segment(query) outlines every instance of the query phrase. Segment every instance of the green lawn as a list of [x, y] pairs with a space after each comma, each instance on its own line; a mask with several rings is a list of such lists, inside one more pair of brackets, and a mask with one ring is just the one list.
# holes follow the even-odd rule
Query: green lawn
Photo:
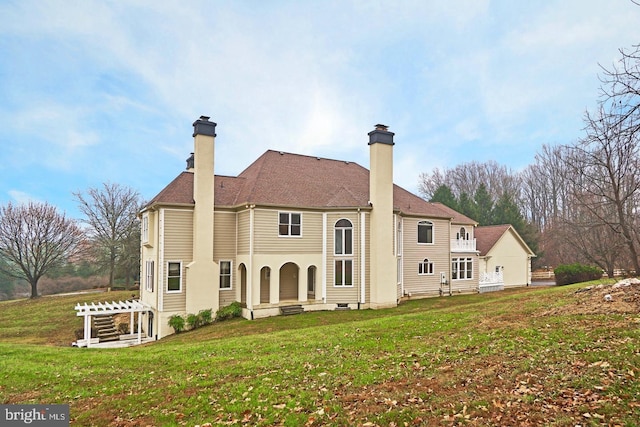
[[[3, 403], [69, 403], [73, 425], [119, 426], [214, 425], [371, 425], [570, 426], [610, 425], [637, 426], [640, 419], [640, 371], [640, 314], [577, 314], [567, 309], [577, 304], [575, 290], [585, 284], [411, 301], [395, 309], [309, 313], [250, 321], [236, 319], [166, 338], [156, 343], [124, 349], [80, 349], [68, 347], [82, 322], [73, 309], [75, 303], [105, 300], [106, 294], [43, 298], [34, 301], [0, 302], [0, 397]], [[131, 292], [112, 292], [107, 299], [128, 299]]]

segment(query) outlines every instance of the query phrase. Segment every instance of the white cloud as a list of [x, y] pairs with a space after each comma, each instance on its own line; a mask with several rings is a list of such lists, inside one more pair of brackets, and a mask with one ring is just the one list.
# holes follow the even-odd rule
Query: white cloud
[[19, 204], [27, 204], [30, 202], [36, 202], [41, 203], [42, 201], [38, 198], [30, 194], [23, 191], [17, 190], [9, 190], [8, 193], [9, 197], [14, 201]]

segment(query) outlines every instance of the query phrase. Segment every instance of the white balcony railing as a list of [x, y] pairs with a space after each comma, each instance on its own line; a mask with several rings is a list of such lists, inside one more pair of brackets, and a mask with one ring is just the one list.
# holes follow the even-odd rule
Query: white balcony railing
[[459, 239], [451, 239], [451, 252], [461, 252], [476, 251], [476, 238], [472, 239], [465, 240]]
[[500, 291], [504, 289], [504, 282], [503, 275], [502, 271], [498, 272], [480, 273], [479, 280], [479, 292], [482, 293], [496, 291]]
[[482, 284], [502, 284], [504, 283], [503, 272], [501, 271], [499, 272], [486, 272], [480, 273], [479, 279], [479, 283]]

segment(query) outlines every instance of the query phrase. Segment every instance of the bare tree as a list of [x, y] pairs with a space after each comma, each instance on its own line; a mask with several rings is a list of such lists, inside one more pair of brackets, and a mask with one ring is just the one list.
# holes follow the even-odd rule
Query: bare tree
[[[141, 202], [138, 192], [128, 187], [111, 183], [104, 183], [101, 188], [88, 188], [85, 193], [78, 192], [73, 194], [79, 203], [79, 208], [86, 217], [83, 221], [89, 226], [88, 232], [97, 255], [97, 259], [109, 274], [109, 285], [113, 287], [117, 263], [122, 260], [128, 262], [131, 256], [136, 254], [131, 254], [131, 236], [135, 234], [139, 227], [137, 215]], [[139, 238], [136, 247], [136, 253], [139, 253]]]
[[505, 193], [519, 201], [520, 179], [518, 175], [495, 161], [481, 162], [472, 161], [472, 162], [460, 164], [453, 168], [442, 171], [436, 168], [431, 174], [421, 173], [419, 180], [419, 192], [428, 200], [432, 198], [435, 192], [440, 186], [445, 185], [450, 188], [455, 196], [459, 198], [463, 193], [472, 196], [477, 192], [478, 188], [482, 183], [494, 203]]
[[586, 113], [585, 118], [587, 135], [572, 149], [572, 154], [569, 158], [569, 163], [578, 179], [573, 180], [574, 203], [578, 203], [602, 224], [608, 227], [622, 238], [629, 254], [633, 269], [640, 273], [640, 231], [637, 227], [637, 210], [640, 203], [640, 155], [638, 133], [633, 131], [634, 126], [630, 117], [623, 121], [615, 105], [609, 107], [601, 104], [596, 114]]
[[640, 44], [633, 46], [631, 50], [619, 49], [621, 58], [609, 68], [601, 66], [603, 73], [600, 77], [602, 84], [600, 89], [601, 93], [601, 103], [607, 103], [614, 104], [618, 107], [617, 124], [621, 132], [640, 133]]
[[64, 214], [59, 213], [55, 207], [45, 203], [37, 203], [31, 202], [25, 205], [14, 205], [10, 203], [0, 208], [0, 256], [3, 260], [0, 266], [5, 274], [13, 277], [27, 280], [31, 286], [31, 298], [36, 298], [38, 294], [37, 288], [38, 282], [47, 272], [64, 262], [77, 253], [79, 244], [85, 235], [73, 220], [66, 218]]

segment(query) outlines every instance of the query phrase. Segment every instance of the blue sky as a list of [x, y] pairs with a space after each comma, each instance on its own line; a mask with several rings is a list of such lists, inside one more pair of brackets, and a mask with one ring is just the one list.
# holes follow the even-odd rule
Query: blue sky
[[216, 174], [237, 175], [267, 149], [354, 161], [368, 168], [368, 133], [376, 123], [386, 124], [396, 133], [394, 182], [417, 193], [419, 173], [475, 160], [494, 160], [517, 171], [531, 164], [543, 144], [566, 144], [583, 136], [583, 111], [594, 108], [598, 95], [600, 64], [609, 65], [619, 58], [618, 50], [640, 43], [640, 7], [627, 0], [541, 0], [519, 1], [446, 0], [386, 1], [360, 0], [320, 1], [179, 1], [0, 0], [0, 202], [48, 201], [72, 217], [80, 217], [72, 193], [109, 182], [131, 186], [149, 200], [183, 170], [192, 147], [192, 121], [205, 114], [217, 123]]

